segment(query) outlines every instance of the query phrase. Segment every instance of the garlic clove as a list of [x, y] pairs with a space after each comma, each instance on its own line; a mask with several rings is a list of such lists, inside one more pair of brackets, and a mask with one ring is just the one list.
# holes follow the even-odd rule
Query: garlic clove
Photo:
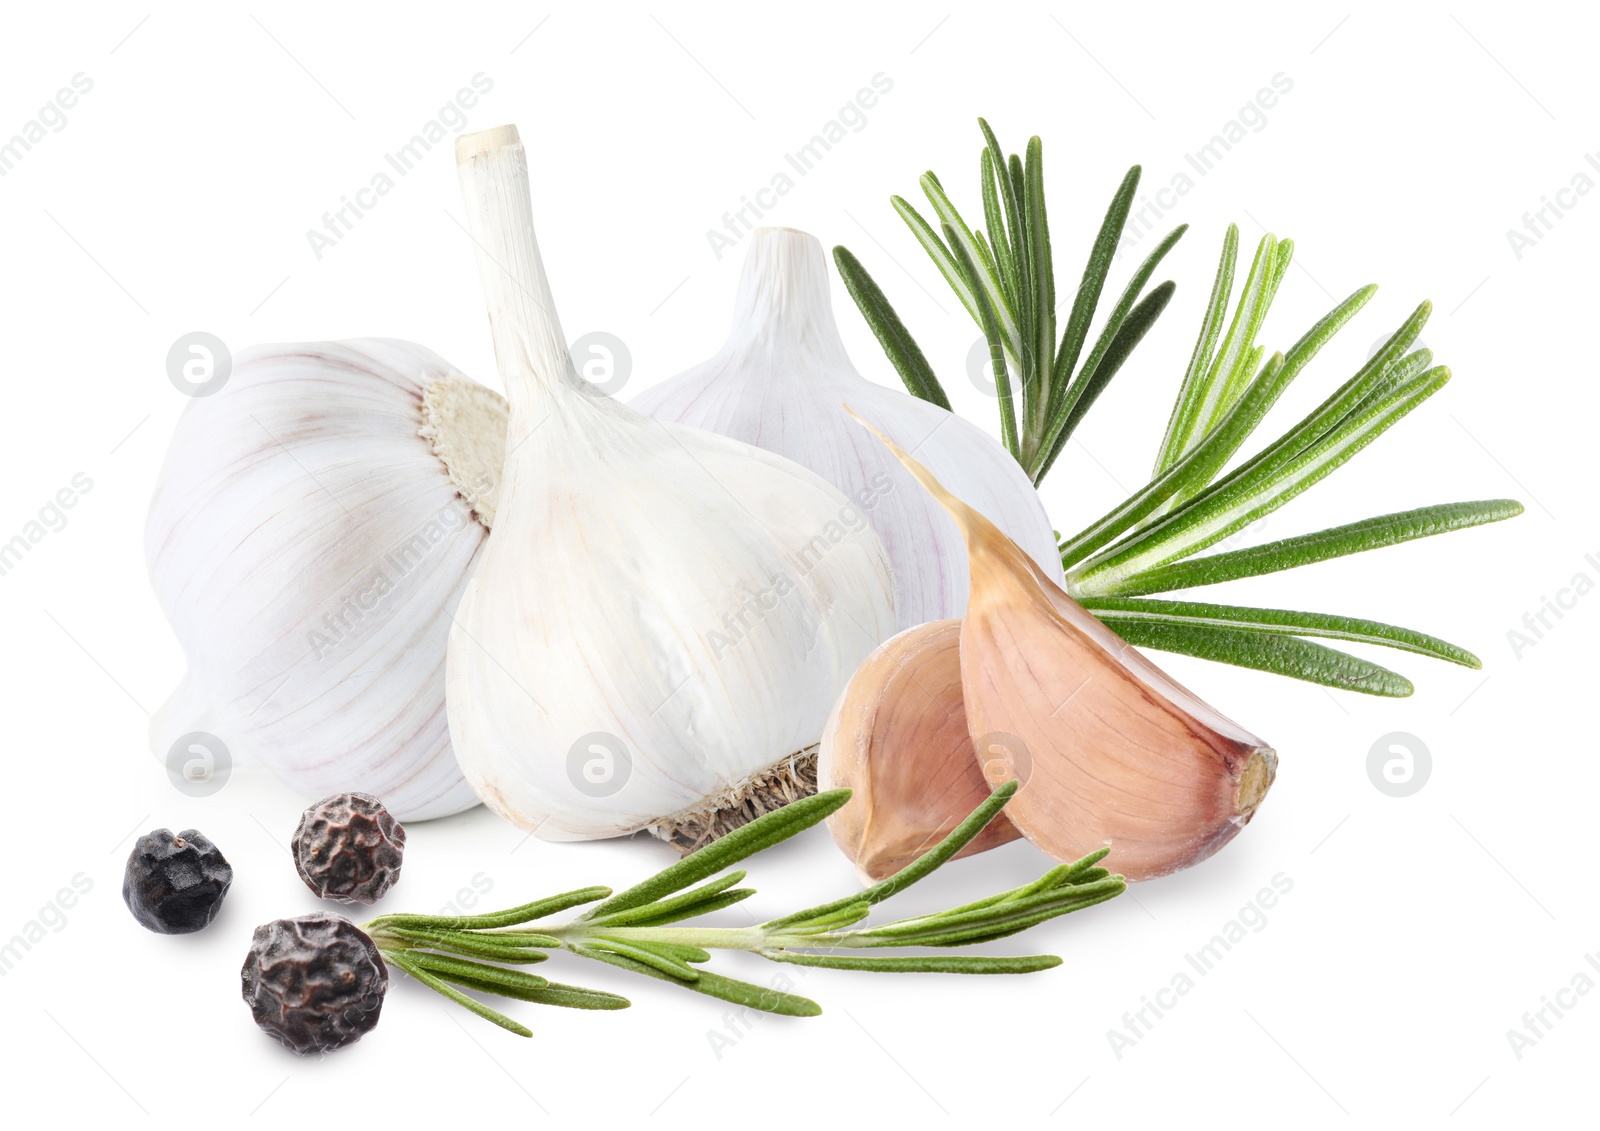
[[1023, 785], [1005, 812], [1026, 838], [1059, 861], [1072, 860], [1104, 844], [1112, 845], [1107, 865], [1135, 880], [1162, 876], [1200, 862], [1231, 840], [1251, 817], [1274, 780], [1277, 758], [1274, 750], [1187, 691], [1079, 606], [985, 517], [954, 496], [918, 461], [887, 440], [883, 441], [954, 518], [968, 545], [973, 587], [960, 635], [962, 687], [969, 732], [986, 747], [977, 757], [997, 762]]
[[459, 138], [459, 172], [497, 359], [511, 403], [509, 451], [495, 525], [450, 632], [447, 683], [451, 734], [463, 770], [489, 808], [546, 840], [595, 839], [647, 829], [685, 849], [810, 790], [815, 750], [833, 701], [862, 660], [895, 630], [894, 578], [882, 543], [839, 491], [791, 461], [728, 438], [644, 416], [587, 385], [572, 366], [535, 236], [526, 154], [514, 126]]
[[180, 418], [156, 487], [146, 525], [147, 562], [154, 590], [188, 658], [190, 674], [152, 724], [150, 739], [157, 757], [191, 761], [188, 748], [172, 752], [182, 736], [201, 731], [221, 739], [232, 758], [256, 758], [297, 791], [314, 797], [352, 789], [380, 796], [401, 821], [456, 813], [478, 803], [452, 753], [445, 714], [445, 645], [452, 614], [484, 543], [505, 440], [507, 409], [499, 395], [465, 378], [444, 359], [413, 343], [376, 339], [257, 347], [239, 354], [228, 382], [217, 393], [190, 401]]
[[1059, 584], [1064, 582], [1056, 539], [1037, 492], [1015, 459], [980, 428], [940, 407], [862, 377], [848, 357], [830, 306], [828, 261], [821, 243], [809, 234], [789, 228], [759, 228], [750, 238], [728, 339], [714, 357], [638, 395], [632, 406], [656, 418], [713, 431], [781, 455], [815, 472], [845, 494], [883, 540], [896, 574], [900, 629], [963, 613], [969, 586], [966, 553], [958, 531], [941, 508], [882, 446], [851, 424], [839, 406], [846, 401], [857, 408], [1028, 551]]
[[[975, 752], [963, 704], [960, 649], [961, 621], [942, 620], [905, 630], [878, 648], [855, 673], [835, 706], [823, 735], [818, 763], [820, 789], [850, 788], [852, 800], [828, 818], [829, 832], [865, 880], [874, 882], [896, 873], [956, 828], [1006, 777], [989, 782]], [[1015, 840], [1021, 835], [1002, 812], [959, 856], [967, 856]]]

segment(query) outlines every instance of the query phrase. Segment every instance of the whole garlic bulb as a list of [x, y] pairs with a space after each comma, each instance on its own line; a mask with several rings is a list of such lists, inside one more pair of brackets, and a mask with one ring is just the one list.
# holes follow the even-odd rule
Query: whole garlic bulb
[[239, 355], [225, 386], [185, 407], [166, 458], [147, 520], [146, 553], [154, 589], [190, 661], [187, 680], [152, 722], [150, 741], [159, 756], [186, 732], [208, 731], [264, 762], [291, 787], [314, 796], [353, 790], [376, 795], [402, 821], [455, 813], [477, 804], [452, 755], [445, 716], [444, 671], [447, 629], [463, 588], [485, 542], [504, 448], [507, 413], [503, 399], [421, 346], [391, 339], [256, 347]]
[[578, 376], [567, 349], [533, 231], [526, 155], [514, 126], [462, 137], [456, 144], [462, 187], [500, 368], [511, 404], [508, 456], [496, 523], [450, 633], [447, 688], [452, 741], [466, 775], [488, 807], [546, 840], [594, 839], [647, 829], [684, 847], [709, 839], [770, 807], [810, 792], [809, 769], [832, 702], [860, 662], [895, 630], [894, 580], [883, 545], [842, 494], [796, 463], [714, 434], [651, 419], [601, 394]]
[[817, 473], [856, 503], [884, 542], [896, 574], [900, 628], [963, 615], [969, 587], [967, 555], [956, 525], [885, 448], [848, 419], [841, 406], [845, 402], [916, 457], [1034, 558], [1058, 585], [1064, 580], [1055, 536], [1039, 497], [1024, 471], [1003, 447], [977, 427], [941, 407], [861, 377], [847, 355], [831, 310], [827, 264], [821, 243], [812, 235], [789, 228], [763, 228], [754, 232], [743, 270], [730, 337], [716, 356], [633, 398], [632, 406], [657, 418], [713, 431], [781, 455]]

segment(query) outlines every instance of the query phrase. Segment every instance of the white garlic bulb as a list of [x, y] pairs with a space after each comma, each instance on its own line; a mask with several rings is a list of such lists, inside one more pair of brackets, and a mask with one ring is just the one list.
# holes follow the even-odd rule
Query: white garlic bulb
[[810, 790], [815, 749], [833, 701], [861, 661], [896, 628], [892, 576], [885, 548], [849, 501], [815, 475], [792, 462], [717, 435], [653, 420], [601, 394], [578, 376], [567, 350], [534, 235], [526, 158], [514, 126], [458, 139], [461, 181], [498, 359], [511, 407], [508, 453], [496, 522], [450, 633], [447, 690], [453, 746], [470, 782], [489, 807], [544, 839], [593, 839], [647, 829], [686, 848]]
[[862, 378], [848, 358], [831, 310], [826, 258], [818, 239], [790, 228], [764, 228], [754, 233], [743, 269], [730, 338], [715, 357], [633, 398], [632, 405], [656, 418], [713, 431], [787, 457], [822, 476], [858, 504], [887, 547], [896, 574], [900, 628], [963, 615], [970, 586], [966, 550], [956, 525], [885, 448], [846, 416], [845, 403], [928, 466], [946, 484], [1026, 551], [1057, 585], [1064, 581], [1055, 535], [1036, 491], [1013, 456], [977, 427], [936, 405]]
[[241, 353], [221, 390], [190, 402], [179, 421], [148, 515], [146, 545], [150, 578], [191, 665], [185, 684], [152, 722], [151, 743], [159, 756], [183, 733], [204, 730], [265, 763], [293, 788], [312, 796], [352, 790], [374, 794], [402, 821], [450, 814], [477, 804], [451, 753], [445, 716], [444, 669], [447, 628], [463, 587], [485, 541], [504, 449], [507, 414], [503, 399], [421, 346], [391, 339], [264, 346]]

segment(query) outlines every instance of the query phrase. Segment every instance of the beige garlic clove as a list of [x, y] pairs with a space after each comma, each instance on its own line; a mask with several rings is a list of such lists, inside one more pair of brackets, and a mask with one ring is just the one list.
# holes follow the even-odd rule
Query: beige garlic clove
[[[867, 880], [876, 881], [892, 875], [951, 832], [993, 791], [974, 752], [962, 698], [959, 620], [940, 620], [905, 630], [878, 648], [858, 669], [835, 706], [823, 734], [819, 757], [819, 787], [852, 789], [855, 796], [827, 820], [834, 839]], [[960, 855], [971, 855], [1016, 839], [1021, 835], [1001, 813]]]
[[1251, 817], [1273, 781], [1277, 760], [1274, 750], [1187, 691], [1078, 605], [989, 521], [946, 491], [925, 467], [885, 440], [916, 477], [951, 513], [968, 545], [972, 589], [960, 636], [962, 690], [969, 731], [975, 738], [1000, 735], [980, 757], [998, 760], [1024, 784], [1005, 812], [1028, 840], [1060, 861], [1072, 860], [1103, 844], [1112, 845], [1107, 865], [1135, 880], [1166, 875], [1202, 861], [1228, 842]]

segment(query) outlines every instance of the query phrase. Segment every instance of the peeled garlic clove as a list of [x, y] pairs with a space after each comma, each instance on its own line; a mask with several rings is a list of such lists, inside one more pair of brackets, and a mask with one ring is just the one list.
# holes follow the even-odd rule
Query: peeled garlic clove
[[508, 417], [504, 400], [420, 345], [377, 339], [258, 347], [239, 354], [225, 386], [185, 406], [161, 472], [145, 528], [147, 560], [153, 586], [189, 660], [190, 674], [150, 728], [154, 753], [166, 759], [179, 738], [196, 731], [216, 734], [235, 756], [255, 756], [297, 791], [316, 797], [353, 789], [380, 797], [397, 818], [408, 821], [459, 812], [477, 803], [452, 754], [445, 715], [444, 660], [450, 618], [488, 533]]
[[[975, 753], [962, 698], [959, 620], [940, 620], [901, 632], [879, 648], [858, 668], [833, 710], [822, 738], [818, 763], [820, 789], [850, 788], [852, 800], [828, 818], [830, 833], [864, 878], [874, 882], [897, 872], [951, 832], [1007, 777], [989, 782]], [[958, 855], [966, 856], [1016, 839], [1021, 835], [1002, 813]]]
[[786, 457], [815, 472], [848, 496], [883, 540], [895, 570], [900, 628], [963, 613], [969, 586], [966, 552], [958, 531], [943, 512], [889, 453], [846, 419], [840, 404], [850, 403], [1022, 546], [1057, 584], [1064, 582], [1055, 536], [1036, 491], [1015, 459], [984, 431], [941, 407], [862, 378], [848, 358], [831, 310], [827, 259], [821, 244], [810, 234], [786, 228], [763, 228], [750, 238], [729, 339], [713, 358], [635, 397], [634, 407], [655, 417], [713, 431]]
[[716, 836], [759, 812], [810, 791], [814, 753], [831, 705], [854, 669], [896, 626], [893, 577], [883, 545], [840, 493], [797, 464], [724, 437], [652, 419], [602, 395], [578, 375], [568, 353], [534, 233], [526, 156], [514, 126], [458, 139], [461, 182], [498, 360], [512, 406], [508, 456], [496, 524], [460, 608], [449, 642], [448, 710], [456, 753], [470, 781], [490, 808], [545, 839], [592, 839], [648, 829], [683, 846]]
[[1274, 780], [1276, 752], [1188, 692], [1078, 605], [987, 519], [947, 491], [925, 466], [890, 443], [897, 456], [952, 515], [968, 543], [973, 588], [960, 636], [962, 687], [969, 732], [987, 747], [978, 757], [997, 760], [1023, 784], [1005, 812], [1025, 837], [1059, 861], [1073, 860], [1106, 843], [1112, 846], [1106, 865], [1134, 880], [1158, 877], [1198, 863], [1227, 843], [1251, 817]]

